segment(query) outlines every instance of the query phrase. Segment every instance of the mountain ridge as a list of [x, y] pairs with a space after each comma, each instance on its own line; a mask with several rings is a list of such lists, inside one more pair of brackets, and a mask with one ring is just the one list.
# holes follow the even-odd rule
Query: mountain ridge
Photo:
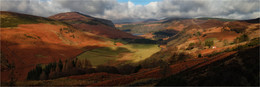
[[134, 36], [128, 33], [126, 33], [115, 28], [113, 23], [112, 21], [99, 18], [95, 18], [78, 12], [68, 12], [64, 13], [60, 13], [49, 17], [49, 18], [56, 20], [62, 21], [67, 23], [70, 24], [78, 29], [80, 29], [84, 31], [92, 33], [103, 36], [110, 38], [131, 38], [135, 39], [136, 38], [140, 38], [135, 36]]

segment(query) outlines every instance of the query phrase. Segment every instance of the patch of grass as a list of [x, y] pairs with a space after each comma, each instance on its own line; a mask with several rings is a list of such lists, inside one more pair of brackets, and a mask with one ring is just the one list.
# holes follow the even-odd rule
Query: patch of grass
[[80, 60], [83, 59], [88, 59], [94, 67], [95, 66], [100, 65], [110, 62], [108, 61], [113, 61], [119, 57], [117, 56], [121, 53], [132, 52], [127, 49], [122, 47], [114, 48], [105, 47], [103, 48], [99, 48], [88, 51], [87, 51], [84, 53], [78, 56], [77, 56]]
[[131, 57], [129, 58], [134, 60], [128, 62], [137, 62], [141, 60], [143, 60], [149, 57], [153, 54], [159, 51], [160, 51], [161, 47], [160, 49], [156, 44], [128, 44], [120, 47], [111, 47], [99, 48], [88, 51], [78, 56], [79, 59], [88, 59], [94, 67], [95, 66], [100, 65], [111, 62], [116, 61], [116, 59], [123, 57], [125, 55], [121, 55], [119, 54], [126, 53], [131, 53], [134, 54], [128, 57]]
[[218, 39], [216, 38], [209, 38], [205, 39], [205, 41], [213, 41]]
[[38, 54], [34, 56], [37, 56], [35, 57], [41, 58], [48, 57], [40, 54]]
[[159, 48], [157, 44], [130, 44], [128, 45], [124, 45], [123, 47], [127, 48], [133, 52], [133, 54], [132, 58], [134, 59], [133, 62], [138, 62], [142, 60], [146, 60], [144, 59], [148, 58], [155, 53], [161, 50], [160, 46]]

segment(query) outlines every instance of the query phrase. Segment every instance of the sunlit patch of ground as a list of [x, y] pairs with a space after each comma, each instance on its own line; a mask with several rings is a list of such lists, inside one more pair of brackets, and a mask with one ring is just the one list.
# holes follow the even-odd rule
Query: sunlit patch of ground
[[126, 45], [118, 46], [102, 48], [98, 48], [93, 50], [87, 51], [84, 53], [78, 56], [79, 59], [86, 59], [90, 61], [92, 65], [96, 66], [99, 65], [105, 64], [110, 62], [121, 61], [125, 61], [132, 62], [134, 63], [145, 59], [149, 57], [153, 54], [161, 50], [159, 49], [162, 49], [155, 44], [128, 44]]

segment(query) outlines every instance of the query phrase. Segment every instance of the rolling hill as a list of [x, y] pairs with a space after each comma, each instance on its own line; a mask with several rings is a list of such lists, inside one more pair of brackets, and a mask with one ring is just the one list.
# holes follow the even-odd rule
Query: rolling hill
[[81, 31], [76, 29], [70, 25], [65, 23], [46, 18], [24, 14], [9, 12], [1, 11], [1, 29], [0, 27], [1, 33], [0, 35], [1, 39], [1, 58], [4, 59], [5, 63], [1, 63], [1, 81], [6, 81], [10, 80], [9, 75], [11, 71], [11, 66], [15, 67], [14, 71], [16, 76], [18, 80], [22, 80], [26, 79], [27, 73], [30, 70], [38, 64], [46, 64], [51, 62], [58, 61], [59, 59], [63, 61], [67, 59], [73, 58], [85, 50], [92, 49], [100, 47], [106, 47], [114, 44], [111, 42], [104, 38], [94, 34], [81, 32]]
[[102, 36], [110, 38], [130, 38], [135, 39], [140, 37], [138, 37], [134, 36], [128, 33], [126, 33], [115, 28], [113, 23], [111, 21], [103, 19], [91, 17], [92, 16], [85, 15], [78, 12], [68, 12], [66, 13], [62, 13], [51, 16], [49, 18], [56, 20], [62, 21], [67, 23], [70, 24], [76, 28], [86, 32], [88, 32]]
[[[112, 22], [106, 20], [89, 17], [92, 22], [98, 25], [91, 25], [83, 23], [83, 26], [89, 26], [94, 27], [98, 29], [107, 31], [105, 36], [101, 35], [101, 33], [86, 32], [83, 30], [77, 28], [67, 22], [36, 16], [25, 14], [11, 12], [1, 11], [1, 65], [1, 82], [9, 82], [13, 75], [16, 81], [21, 81], [28, 80], [30, 73], [34, 71], [34, 68], [40, 66], [45, 67], [53, 63], [57, 63], [60, 59], [64, 64], [64, 68], [67, 68], [67, 62], [72, 60], [79, 59], [79, 61], [88, 61], [90, 65], [93, 65], [93, 68], [103, 64], [112, 65], [123, 64], [126, 62], [134, 62], [143, 60], [147, 58], [154, 53], [161, 49], [155, 44], [149, 44], [149, 45], [138, 43], [124, 43], [121, 41], [113, 40], [114, 38], [135, 39], [140, 38], [116, 29], [112, 26]], [[70, 14], [76, 14], [76, 17], [78, 17], [79, 13], [71, 12]], [[80, 14], [83, 18], [78, 19], [83, 19], [88, 16]], [[114, 32], [119, 34], [112, 34], [107, 32]], [[62, 70], [62, 73], [66, 74], [67, 71]], [[63, 76], [63, 74], [59, 74], [55, 76]], [[48, 72], [45, 68], [41, 70]], [[108, 39], [106, 35], [110, 35]], [[134, 57], [138, 56], [138, 59], [134, 58]], [[148, 53], [144, 55], [143, 53]], [[153, 50], [146, 50], [151, 49]]]
[[[114, 25], [111, 21], [93, 17], [77, 12], [70, 12], [57, 14], [48, 18], [30, 15], [11, 12], [1, 11], [1, 24], [0, 28], [1, 46], [1, 86], [11, 85], [26, 86], [118, 86], [163, 86], [167, 85], [171, 86], [180, 85], [196, 86], [205, 85], [248, 85], [252, 86], [259, 85], [259, 42], [260, 24], [259, 19], [245, 20], [234, 20], [214, 18], [169, 18], [161, 20], [154, 20], [132, 23], [118, 24]], [[137, 36], [131, 35], [136, 34]]]
[[157, 85], [158, 86], [174, 86], [172, 85], [179, 86], [183, 86], [187, 85], [200, 86], [229, 86], [248, 85], [255, 86], [259, 85], [259, 55], [255, 53], [259, 53], [259, 46], [258, 46], [256, 47], [255, 47], [243, 50], [240, 51], [235, 54], [230, 55], [224, 58], [199, 68], [191, 68], [184, 71], [175, 75], [173, 75], [161, 80]]

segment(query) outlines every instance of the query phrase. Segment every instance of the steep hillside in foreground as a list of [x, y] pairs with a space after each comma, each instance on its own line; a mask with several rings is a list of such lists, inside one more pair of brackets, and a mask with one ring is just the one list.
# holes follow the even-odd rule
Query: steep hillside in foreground
[[132, 39], [139, 38], [128, 33], [126, 33], [122, 31], [115, 29], [114, 25], [111, 21], [103, 19], [96, 18], [86, 15], [76, 12], [68, 12], [66, 13], [62, 13], [51, 16], [49, 18], [56, 20], [62, 21], [67, 23], [70, 24], [78, 29], [95, 34], [102, 36], [104, 36], [110, 38], [134, 38]]
[[[58, 61], [60, 58], [62, 61], [66, 59], [73, 58], [84, 51], [84, 50], [107, 46], [113, 43], [110, 42], [103, 39], [105, 38], [89, 33], [85, 33], [78, 30], [69, 25], [60, 22], [45, 18], [23, 14], [8, 12], [1, 12], [1, 26], [0, 30], [1, 44], [1, 60], [2, 61], [5, 61], [3, 65], [1, 62], [1, 81], [9, 81], [11, 72], [11, 66], [14, 66], [14, 75], [17, 80], [26, 80], [27, 72], [33, 68], [37, 64], [46, 64], [51, 62]], [[15, 23], [14, 26], [12, 23]], [[11, 24], [13, 25], [7, 25]]]
[[160, 81], [157, 85], [161, 85], [166, 86], [166, 85], [170, 86], [176, 85], [203, 86], [243, 86], [259, 86], [259, 46], [256, 47], [240, 51], [237, 53], [229, 56], [221, 60], [219, 60], [208, 65], [195, 69], [189, 69], [185, 71], [175, 75], [166, 78]]

